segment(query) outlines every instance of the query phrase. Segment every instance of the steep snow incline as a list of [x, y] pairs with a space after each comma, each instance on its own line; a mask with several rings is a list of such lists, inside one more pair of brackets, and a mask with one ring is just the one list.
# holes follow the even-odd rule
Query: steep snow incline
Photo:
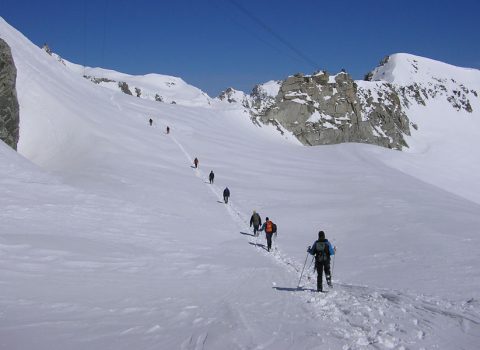
[[[18, 72], [18, 91], [22, 112], [19, 152], [42, 167], [43, 171], [2, 144], [0, 148], [0, 326], [0, 348], [10, 349], [217, 349], [308, 349], [317, 347], [337, 349], [452, 348], [475, 349], [480, 331], [479, 274], [480, 256], [480, 206], [384, 165], [383, 158], [398, 164], [403, 154], [360, 144], [308, 148], [288, 143], [264, 127], [254, 127], [241, 110], [223, 110], [220, 104], [207, 108], [194, 108], [137, 99], [95, 85], [65, 68], [0, 20], [0, 35], [11, 45]], [[321, 228], [338, 247], [333, 267], [335, 288], [326, 294], [311, 293], [313, 269], [308, 268], [301, 288], [296, 288], [308, 246]], [[279, 227], [276, 250], [269, 254], [251, 235], [248, 222], [252, 209], [271, 217]], [[226, 185], [233, 192], [229, 206], [222, 203], [219, 196]], [[213, 186], [205, 179], [211, 169], [217, 174]], [[190, 167], [193, 157], [200, 158], [200, 169]], [[172, 130], [168, 136], [164, 131], [168, 124]], [[151, 128], [147, 121], [150, 116], [155, 122]], [[465, 189], [474, 185], [464, 182]]]

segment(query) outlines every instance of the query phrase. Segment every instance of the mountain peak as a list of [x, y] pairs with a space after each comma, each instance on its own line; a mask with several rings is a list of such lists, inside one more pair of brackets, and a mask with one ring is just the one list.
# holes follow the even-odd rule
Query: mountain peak
[[375, 69], [369, 75], [369, 80], [376, 81], [384, 81], [401, 85], [409, 85], [415, 83], [419, 84], [428, 83], [432, 81], [445, 81], [455, 77], [467, 84], [472, 83], [477, 83], [480, 79], [480, 71], [476, 69], [459, 67], [446, 63], [425, 57], [404, 53], [397, 53], [385, 57]]

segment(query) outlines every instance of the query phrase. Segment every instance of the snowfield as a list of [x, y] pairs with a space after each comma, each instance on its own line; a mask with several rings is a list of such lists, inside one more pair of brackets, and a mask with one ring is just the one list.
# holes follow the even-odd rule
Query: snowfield
[[[473, 137], [478, 134], [478, 109], [473, 113], [466, 138], [459, 132], [439, 141], [421, 130], [445, 131], [452, 125], [433, 126], [435, 115], [426, 117], [417, 135], [411, 136], [419, 145], [408, 154], [359, 143], [305, 148], [268, 128], [255, 126], [245, 113], [217, 100], [204, 107], [152, 102], [93, 84], [45, 53], [0, 18], [0, 35], [11, 47], [17, 69], [17, 89], [21, 111], [19, 153], [0, 143], [0, 349], [118, 349], [477, 349], [480, 339], [480, 208], [477, 154]], [[316, 279], [308, 257], [305, 278], [296, 288], [308, 247], [322, 229], [338, 249], [332, 265], [334, 287], [324, 294], [313, 292]], [[279, 230], [273, 253], [267, 253], [263, 234], [256, 241], [248, 224], [253, 209], [275, 221]], [[441, 151], [451, 149], [468, 168], [450, 170]], [[227, 206], [220, 195], [227, 185], [233, 194]], [[207, 183], [210, 170], [216, 172], [214, 185]], [[198, 170], [191, 167], [195, 156], [200, 161]]]

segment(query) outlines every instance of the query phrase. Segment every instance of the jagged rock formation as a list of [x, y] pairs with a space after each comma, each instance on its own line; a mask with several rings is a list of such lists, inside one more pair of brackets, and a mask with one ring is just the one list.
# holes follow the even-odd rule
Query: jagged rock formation
[[282, 83], [274, 105], [269, 107], [265, 112], [260, 114], [260, 119], [263, 123], [276, 121], [289, 130], [303, 143], [309, 145], [331, 144], [346, 142], [359, 142], [376, 144], [386, 147], [401, 149], [406, 144], [403, 138], [403, 134], [409, 134], [409, 121], [402, 109], [396, 93], [387, 85], [377, 87], [382, 92], [377, 92], [378, 97], [369, 89], [360, 88], [347, 73], [341, 73], [331, 78], [327, 72], [321, 72], [311, 76], [304, 76], [300, 74], [290, 77]]
[[16, 91], [16, 69], [10, 48], [6, 42], [0, 39], [0, 139], [11, 147], [16, 150], [19, 137], [19, 106]]
[[262, 85], [256, 86], [250, 96], [243, 96], [232, 89], [225, 91], [219, 98], [223, 100], [239, 102], [245, 107], [249, 109], [252, 119], [257, 124], [275, 124], [280, 131], [287, 130], [291, 132], [305, 145], [316, 145], [333, 144], [345, 142], [358, 142], [374, 144], [390, 148], [401, 149], [407, 145], [402, 135], [410, 135], [409, 120], [402, 108], [401, 102], [392, 86], [387, 83], [370, 83], [371, 86], [360, 86], [347, 73], [343, 72], [331, 77], [327, 72], [322, 71], [312, 75], [297, 74], [279, 82], [268, 82], [268, 88]]
[[264, 84], [257, 85], [249, 95], [229, 88], [220, 95], [218, 99], [234, 104], [239, 104], [250, 113], [252, 121], [259, 126], [266, 124], [274, 125], [282, 133], [289, 131], [305, 145], [318, 145], [348, 142], [362, 142], [400, 150], [408, 145], [404, 138], [411, 133], [410, 127], [417, 130], [418, 126], [409, 120], [408, 114], [411, 107], [417, 105], [428, 107], [431, 102], [447, 102], [453, 110], [469, 114], [480, 105], [478, 82], [478, 70], [455, 67], [441, 62], [406, 54], [396, 54], [384, 58], [377, 68], [365, 75], [365, 80], [355, 81], [344, 71], [332, 76], [323, 70], [312, 75], [295, 74], [282, 81], [271, 81]]
[[125, 82], [118, 82], [118, 85], [122, 92], [129, 95], [132, 95], [132, 93], [129, 88], [128, 84]]

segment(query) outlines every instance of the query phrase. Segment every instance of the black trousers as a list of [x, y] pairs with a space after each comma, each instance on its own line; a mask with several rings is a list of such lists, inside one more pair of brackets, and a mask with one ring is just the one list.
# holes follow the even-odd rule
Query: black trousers
[[325, 271], [325, 273], [326, 279], [328, 284], [331, 284], [330, 260], [320, 262], [316, 261], [315, 263], [315, 267], [317, 272], [317, 291], [323, 291], [323, 271]]
[[272, 244], [272, 239], [273, 233], [266, 233], [267, 245], [268, 251], [270, 251]]
[[229, 197], [228, 196], [224, 196], [224, 202], [227, 203], [228, 203], [228, 199]]
[[254, 223], [253, 228], [254, 236], [256, 236], [257, 238], [258, 234], [259, 225], [255, 225]]

